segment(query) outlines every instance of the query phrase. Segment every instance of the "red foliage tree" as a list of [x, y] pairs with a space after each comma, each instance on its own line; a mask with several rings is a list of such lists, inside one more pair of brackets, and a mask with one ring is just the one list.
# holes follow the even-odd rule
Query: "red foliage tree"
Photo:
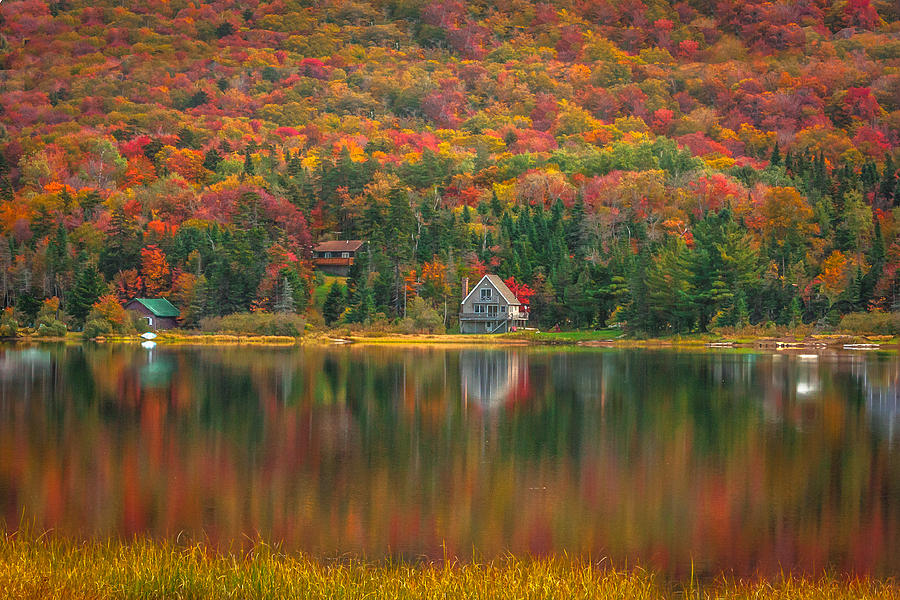
[[514, 277], [511, 277], [503, 281], [522, 304], [527, 307], [530, 302], [530, 298], [534, 295], [534, 291], [526, 284], [517, 282]]

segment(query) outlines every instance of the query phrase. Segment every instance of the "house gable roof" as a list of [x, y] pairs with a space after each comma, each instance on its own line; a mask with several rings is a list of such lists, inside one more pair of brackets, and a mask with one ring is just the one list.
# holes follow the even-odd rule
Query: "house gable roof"
[[465, 304], [482, 282], [486, 279], [497, 292], [511, 305], [521, 305], [521, 303], [499, 276], [492, 274], [486, 274], [478, 282], [464, 299], [461, 304]]
[[157, 317], [166, 318], [177, 318], [180, 314], [180, 310], [164, 298], [135, 298], [131, 302], [138, 302]]
[[355, 252], [364, 244], [364, 240], [336, 240], [321, 242], [314, 247], [314, 251], [319, 252], [346, 252], [344, 251]]

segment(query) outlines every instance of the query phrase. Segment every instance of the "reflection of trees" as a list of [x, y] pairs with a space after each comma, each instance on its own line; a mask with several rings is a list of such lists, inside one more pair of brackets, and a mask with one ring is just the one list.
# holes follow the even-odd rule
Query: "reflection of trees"
[[[729, 567], [740, 573], [778, 569], [779, 562], [817, 570], [828, 561], [863, 570], [900, 571], [900, 463], [897, 446], [875, 428], [869, 408], [873, 389], [896, 389], [898, 361], [874, 357], [802, 359], [789, 356], [620, 351], [468, 350], [369, 348], [306, 349], [212, 348], [156, 349], [153, 360], [164, 360], [165, 377], [147, 376], [150, 357], [137, 346], [48, 346], [50, 363], [26, 379], [10, 379], [1, 366], [19, 358], [0, 353], [0, 509], [7, 522], [17, 522], [23, 506], [42, 525], [93, 532], [203, 533], [225, 544], [256, 534], [312, 551], [442, 555], [442, 541], [452, 553], [553, 550], [637, 558], [671, 572]], [[474, 398], [487, 398], [492, 410], [476, 407]]]

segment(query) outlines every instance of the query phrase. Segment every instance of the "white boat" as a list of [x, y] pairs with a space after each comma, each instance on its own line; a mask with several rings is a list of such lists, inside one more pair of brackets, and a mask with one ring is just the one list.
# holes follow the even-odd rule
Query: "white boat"
[[140, 335], [140, 337], [146, 340], [152, 340], [156, 338], [157, 334], [153, 332], [146, 332]]

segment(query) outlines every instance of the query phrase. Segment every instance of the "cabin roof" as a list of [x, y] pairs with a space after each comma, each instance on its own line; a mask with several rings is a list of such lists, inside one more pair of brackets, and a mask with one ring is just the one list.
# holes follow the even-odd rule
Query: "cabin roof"
[[327, 241], [321, 242], [314, 247], [314, 251], [319, 252], [343, 252], [347, 251], [354, 252], [358, 250], [364, 244], [364, 240], [337, 240], [333, 241]]
[[492, 274], [486, 274], [472, 289], [467, 296], [463, 299], [462, 303], [465, 304], [469, 298], [483, 281], [487, 279], [503, 298], [511, 305], [521, 305], [521, 303], [499, 276]]
[[131, 302], [138, 302], [157, 317], [166, 318], [177, 318], [180, 314], [179, 309], [172, 304], [165, 298], [135, 298]]

